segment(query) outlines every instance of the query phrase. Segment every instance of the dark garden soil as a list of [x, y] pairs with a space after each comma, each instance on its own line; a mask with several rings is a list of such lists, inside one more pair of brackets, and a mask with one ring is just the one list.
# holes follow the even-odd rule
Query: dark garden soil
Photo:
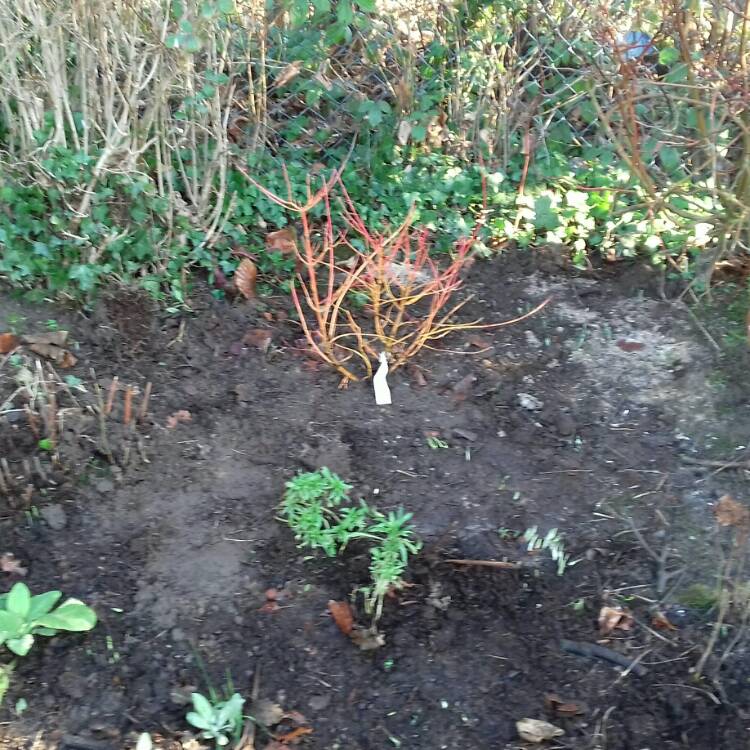
[[[303, 714], [311, 731], [298, 746], [313, 749], [488, 750], [525, 747], [514, 726], [522, 718], [546, 719], [565, 731], [544, 747], [611, 750], [746, 748], [750, 723], [747, 649], [738, 645], [720, 666], [721, 640], [707, 666], [714, 679], [691, 679], [713, 619], [686, 592], [711, 581], [718, 567], [712, 504], [727, 490], [741, 499], [748, 474], [696, 465], [704, 459], [745, 460], [750, 413], [746, 387], [747, 351], [719, 355], [687, 310], [659, 299], [657, 279], [640, 266], [578, 275], [557, 267], [553, 254], [507, 256], [474, 267], [466, 287], [476, 295], [465, 311], [492, 321], [507, 320], [552, 295], [546, 310], [516, 326], [455, 338], [450, 353], [425, 353], [417, 369], [391, 374], [393, 406], [376, 408], [368, 382], [339, 391], [336, 377], [293, 348], [297, 333], [280, 298], [259, 304], [222, 302], [196, 292], [193, 315], [180, 319], [155, 312], [136, 292], [111, 292], [90, 315], [23, 305], [7, 299], [0, 305], [0, 331], [39, 333], [50, 318], [69, 331], [78, 363], [70, 370], [86, 390], [59, 393], [59, 406], [66, 409], [57, 469], [41, 451], [43, 472], [0, 495], [2, 547], [29, 569], [24, 579], [35, 592], [57, 588], [94, 606], [101, 622], [91, 633], [44, 639], [17, 665], [3, 707], [2, 748], [133, 749], [138, 733], [149, 730], [160, 748], [198, 748], [183, 718], [191, 686], [206, 692], [206, 672], [217, 689], [230, 677], [240, 691]], [[328, 600], [344, 600], [367, 579], [367, 557], [354, 547], [341, 560], [309, 557], [275, 516], [285, 482], [297, 472], [327, 465], [355, 486], [357, 494], [385, 510], [404, 506], [426, 546], [407, 572], [410, 585], [387, 602], [381, 626], [387, 642], [379, 650], [361, 651], [338, 630], [327, 611]], [[21, 411], [0, 422], [0, 449], [15, 476], [32, 473], [37, 441]], [[549, 557], [528, 554], [516, 535], [533, 526], [560, 529], [573, 564], [560, 576]], [[114, 375], [122, 385], [105, 427], [115, 467], [103, 455], [100, 424], [86, 407], [96, 402], [92, 369], [105, 394]], [[637, 665], [631, 670], [562, 651], [560, 639], [603, 644]], [[153, 385], [147, 418], [135, 431], [123, 428], [123, 386], [138, 386], [134, 411], [149, 380]], [[596, 621], [604, 605], [626, 605], [635, 617], [631, 628], [601, 636]], [[498, 569], [445, 562], [452, 559], [520, 561], [519, 569]], [[6, 360], [0, 373], [0, 402], [15, 390], [14, 365]], [[553, 711], [544, 697], [553, 693], [581, 708], [575, 716]], [[278, 736], [295, 728], [295, 715], [269, 730]], [[0, 572], [0, 588], [5, 591], [19, 576]], [[254, 747], [265, 748], [270, 734], [258, 728]], [[21, 696], [29, 705], [19, 718], [13, 708]], [[430, 448], [427, 437], [438, 436], [448, 447]]]

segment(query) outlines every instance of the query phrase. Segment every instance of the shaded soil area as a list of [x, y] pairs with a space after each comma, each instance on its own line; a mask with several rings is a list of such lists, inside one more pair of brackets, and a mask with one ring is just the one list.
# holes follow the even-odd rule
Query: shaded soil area
[[[68, 414], [59, 435], [59, 466], [43, 454], [21, 411], [3, 418], [2, 451], [18, 483], [1, 499], [1, 546], [28, 567], [27, 582], [34, 592], [56, 587], [95, 606], [101, 622], [92, 633], [48, 638], [17, 664], [3, 708], [2, 748], [132, 748], [138, 733], [149, 730], [160, 748], [198, 748], [184, 721], [186, 693], [232, 680], [234, 687], [303, 714], [312, 729], [300, 746], [318, 750], [522, 748], [514, 723], [525, 717], [549, 720], [566, 732], [546, 746], [611, 750], [742, 747], [748, 734], [748, 654], [740, 644], [723, 662], [708, 660], [713, 679], [690, 681], [713, 618], [685, 593], [715, 576], [718, 562], [712, 508], [719, 495], [746, 491], [747, 471], [712, 472], [697, 461], [748, 458], [740, 439], [750, 425], [746, 393], [738, 384], [749, 360], [745, 351], [719, 356], [686, 310], [660, 300], [651, 273], [639, 267], [578, 277], [558, 269], [553, 255], [509, 255], [474, 267], [468, 286], [475, 295], [465, 310], [491, 321], [508, 319], [552, 296], [545, 311], [519, 325], [452, 339], [450, 352], [424, 355], [419, 369], [392, 374], [393, 407], [376, 407], [368, 382], [339, 389], [335, 375], [314, 365], [295, 345], [299, 335], [281, 298], [233, 305], [196, 292], [192, 317], [162, 317], [134, 291], [111, 292], [90, 315], [2, 302], [0, 330], [41, 331], [50, 319], [69, 331], [78, 363], [64, 374], [80, 379], [58, 398]], [[367, 581], [368, 557], [354, 546], [341, 560], [307, 555], [276, 516], [284, 484], [294, 473], [322, 466], [334, 469], [380, 510], [407, 508], [425, 547], [408, 571], [409, 586], [387, 601], [381, 627], [387, 642], [378, 650], [361, 652], [339, 632], [327, 611], [328, 600], [343, 600]], [[518, 536], [531, 527], [560, 529], [572, 563], [561, 576], [545, 554], [530, 555]], [[562, 651], [560, 639], [603, 644], [638, 665], [632, 670]], [[136, 412], [148, 382], [153, 385], [147, 415], [138, 428], [124, 428], [123, 387], [133, 385]], [[634, 616], [632, 627], [602, 637], [596, 623], [601, 608], [626, 606]], [[515, 571], [447, 563], [454, 559], [522, 561]], [[96, 410], [117, 376], [121, 383], [103, 431]], [[582, 709], [575, 715], [559, 715], [544, 700], [551, 692]], [[2, 400], [14, 391], [13, 361], [0, 369]], [[265, 748], [270, 734], [259, 727], [254, 744]], [[12, 709], [23, 696], [30, 706], [20, 717]], [[1, 573], [4, 591], [18, 576]], [[430, 447], [427, 437], [438, 437], [446, 447]], [[722, 388], [711, 387], [714, 374], [722, 373]], [[675, 629], [660, 627], [659, 612]]]

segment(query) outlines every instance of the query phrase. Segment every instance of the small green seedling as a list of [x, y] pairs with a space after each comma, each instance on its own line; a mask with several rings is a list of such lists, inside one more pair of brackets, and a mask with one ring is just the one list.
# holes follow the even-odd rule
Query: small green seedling
[[69, 599], [55, 609], [55, 606], [63, 594], [59, 591], [49, 591], [33, 597], [27, 585], [20, 582], [15, 584], [7, 594], [0, 596], [0, 645], [5, 644], [10, 651], [20, 656], [25, 656], [34, 644], [35, 636], [53, 636], [62, 631], [81, 632], [90, 630], [96, 625], [97, 619], [94, 611], [78, 600]]
[[524, 532], [523, 538], [527, 543], [527, 549], [530, 551], [536, 551], [544, 549], [548, 550], [553, 561], [557, 563], [557, 571], [558, 575], [563, 575], [569, 562], [569, 556], [565, 553], [563, 540], [557, 529], [554, 528], [547, 532], [546, 537], [539, 537], [537, 533], [537, 527], [535, 526], [528, 529]]
[[223, 747], [229, 744], [230, 739], [237, 743], [242, 733], [245, 718], [242, 712], [244, 700], [239, 693], [235, 693], [226, 700], [211, 700], [198, 692], [191, 695], [194, 710], [187, 713], [186, 720], [193, 726], [201, 730], [200, 736], [204, 739], [210, 739], [215, 741], [217, 747]]
[[446, 449], [449, 447], [447, 442], [444, 441], [437, 436], [431, 435], [426, 438], [426, 441], [429, 448], [433, 450]]

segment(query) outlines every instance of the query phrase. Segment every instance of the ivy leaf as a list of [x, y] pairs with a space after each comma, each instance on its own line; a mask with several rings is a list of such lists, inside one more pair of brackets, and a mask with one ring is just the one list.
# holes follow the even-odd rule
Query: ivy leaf
[[661, 50], [658, 57], [659, 63], [663, 65], [671, 65], [676, 62], [680, 59], [680, 53], [676, 48], [672, 47], [668, 47]]

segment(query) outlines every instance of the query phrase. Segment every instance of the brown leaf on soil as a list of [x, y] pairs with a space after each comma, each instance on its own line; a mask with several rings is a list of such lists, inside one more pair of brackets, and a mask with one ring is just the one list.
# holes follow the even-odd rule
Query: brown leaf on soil
[[428, 383], [426, 378], [421, 368], [411, 364], [408, 368], [409, 373], [418, 387], [425, 387]]
[[523, 740], [533, 743], [538, 744], [556, 737], [564, 735], [564, 730], [549, 723], [549, 722], [526, 718], [516, 722], [516, 728], [519, 735]]
[[234, 276], [234, 280], [235, 286], [245, 299], [253, 299], [256, 295], [257, 268], [254, 262], [248, 258], [243, 258], [238, 266]]
[[585, 708], [580, 704], [570, 701], [565, 701], [556, 694], [550, 693], [545, 696], [545, 707], [550, 711], [558, 715], [567, 717], [579, 715], [585, 713]]
[[266, 329], [249, 329], [242, 338], [242, 343], [246, 346], [257, 348], [264, 353], [268, 352], [272, 339], [272, 332]]
[[714, 509], [714, 512], [717, 523], [721, 526], [725, 526], [746, 527], [750, 521], [750, 512], [747, 507], [735, 500], [730, 495], [726, 494], [719, 499]]
[[481, 351], [490, 349], [493, 345], [492, 341], [488, 338], [477, 335], [472, 335], [467, 338], [467, 343], [471, 346]]
[[266, 243], [266, 249], [270, 252], [279, 252], [283, 254], [296, 254], [296, 233], [292, 227], [287, 227], [282, 229], [271, 232], [267, 234], [265, 239]]
[[0, 336], [0, 354], [7, 354], [19, 346], [20, 342], [19, 338], [11, 333], [2, 333]]
[[344, 601], [329, 600], [328, 605], [328, 609], [334, 621], [341, 632], [345, 635], [351, 635], [354, 625], [354, 617], [350, 605]]
[[290, 744], [297, 744], [303, 737], [312, 733], [313, 729], [310, 727], [298, 727], [287, 733], [275, 736], [275, 739], [282, 744], [282, 746]]
[[259, 608], [259, 612], [264, 613], [272, 613], [278, 611], [280, 608], [279, 604], [275, 601], [269, 600]]
[[260, 699], [253, 704], [252, 711], [252, 715], [255, 721], [263, 726], [269, 727], [277, 725], [284, 719], [286, 715], [283, 708], [278, 704], [266, 699]]
[[31, 343], [28, 348], [33, 352], [53, 361], [59, 366], [64, 369], [70, 368], [76, 364], [77, 360], [70, 352], [54, 344], [38, 343]]
[[23, 343], [30, 345], [50, 345], [58, 347], [64, 347], [69, 334], [68, 331], [59, 330], [46, 333], [24, 336], [22, 338]]
[[616, 345], [622, 350], [626, 352], [634, 352], [639, 351], [645, 348], [644, 344], [639, 342], [623, 340], [621, 339], [616, 342]]
[[298, 711], [290, 711], [285, 713], [283, 718], [288, 720], [296, 724], [301, 725], [305, 725], [309, 724], [309, 723], [305, 716]]
[[661, 612], [657, 612], [652, 618], [651, 625], [655, 630], [665, 630], [674, 631], [678, 628], [669, 620], [665, 614]]
[[298, 76], [302, 68], [302, 61], [298, 60], [290, 63], [283, 69], [275, 81], [275, 86], [279, 88], [284, 86]]
[[190, 412], [186, 410], [178, 410], [166, 418], [166, 427], [169, 429], [173, 429], [180, 423], [190, 422], [192, 420], [192, 416]]
[[628, 631], [632, 628], [634, 621], [630, 612], [620, 607], [603, 606], [600, 610], [598, 621], [599, 628], [602, 635], [606, 635], [611, 633], [616, 630]]
[[473, 387], [477, 379], [473, 374], [469, 374], [456, 383], [453, 387], [453, 397], [456, 402], [462, 402], [472, 393]]
[[5, 553], [0, 556], [0, 571], [9, 574], [15, 574], [22, 577], [27, 575], [28, 569], [20, 565], [20, 561], [18, 561], [12, 553]]

